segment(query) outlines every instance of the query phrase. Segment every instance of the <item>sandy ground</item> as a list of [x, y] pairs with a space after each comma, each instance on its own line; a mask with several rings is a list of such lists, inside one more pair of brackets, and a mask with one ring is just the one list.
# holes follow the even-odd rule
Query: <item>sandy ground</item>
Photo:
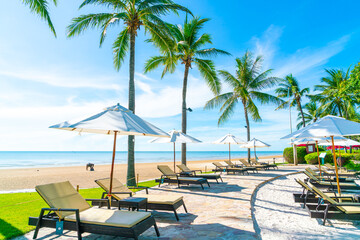
[[287, 239], [360, 239], [360, 221], [330, 220], [323, 227], [321, 219], [310, 218], [307, 210], [302, 208], [299, 203], [295, 203], [292, 194], [295, 192], [301, 192], [301, 187], [293, 180], [296, 178], [304, 179], [306, 175], [302, 174], [291, 175], [286, 177], [282, 177], [266, 184], [259, 189], [256, 194], [256, 199], [254, 203], [255, 211], [255, 219], [262, 239], [274, 239], [278, 240]]
[[[7, 169], [0, 169], [0, 193], [23, 190], [26, 191], [32, 191], [36, 185], [69, 180], [74, 186], [79, 185], [80, 188], [88, 188], [97, 187], [94, 180], [101, 178], [109, 177], [110, 169], [110, 165], [95, 165], [95, 171], [86, 171], [85, 166], [58, 167], [46, 168]], [[141, 181], [159, 178], [161, 174], [157, 169], [157, 165], [164, 164], [168, 165], [173, 169], [173, 162], [164, 162], [162, 163], [137, 163], [135, 167], [136, 173], [139, 177], [139, 181]], [[204, 161], [188, 161], [188, 166], [193, 169], [209, 170], [213, 169], [212, 162], [223, 160], [206, 160]], [[115, 167], [114, 177], [118, 178], [120, 181], [125, 182], [126, 178], [127, 166], [126, 164], [117, 164]], [[272, 162], [273, 158], [277, 158], [277, 161], [281, 162], [283, 161], [282, 156], [266, 156], [259, 161]], [[181, 164], [178, 161], [177, 164]]]

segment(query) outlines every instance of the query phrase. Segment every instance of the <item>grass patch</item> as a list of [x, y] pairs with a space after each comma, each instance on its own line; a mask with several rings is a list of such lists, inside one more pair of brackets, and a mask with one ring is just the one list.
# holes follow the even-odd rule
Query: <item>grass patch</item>
[[[35, 192], [30, 193], [18, 193], [0, 194], [0, 240], [7, 239], [22, 235], [34, 229], [34, 226], [28, 226], [28, 217], [33, 216], [39, 216], [41, 208], [48, 207], [47, 205], [39, 195], [39, 194]], [[100, 198], [103, 191], [101, 188], [92, 188], [90, 189], [80, 189], [79, 192], [84, 198]], [[154, 180], [139, 183], [139, 187], [152, 187], [158, 184]], [[133, 190], [134, 192], [140, 190]]]

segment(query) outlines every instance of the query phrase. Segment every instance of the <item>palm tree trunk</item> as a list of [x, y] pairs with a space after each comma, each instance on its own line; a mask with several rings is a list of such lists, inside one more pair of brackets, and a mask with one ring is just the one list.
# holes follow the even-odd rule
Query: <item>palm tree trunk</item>
[[[247, 141], [250, 141], [250, 126], [249, 121], [248, 114], [246, 106], [246, 104], [243, 100], [244, 111], [246, 123], [247, 133]], [[248, 153], [248, 161], [250, 164], [250, 148], [247, 149]]]
[[341, 104], [337, 104], [339, 112], [340, 117], [343, 117], [340, 105]]
[[[189, 69], [190, 68], [189, 64], [186, 63], [185, 65], [185, 69], [183, 82], [182, 97], [182, 132], [186, 134], [187, 124], [187, 112], [186, 101], [187, 85]], [[181, 148], [181, 160], [182, 164], [186, 165], [186, 143], [182, 143]]]
[[[135, 112], [135, 84], [134, 80], [135, 68], [135, 37], [136, 37], [134, 32], [130, 33], [130, 53], [129, 74], [130, 74], [129, 79], [129, 95], [128, 104], [129, 110], [131, 110], [134, 114]], [[128, 136], [128, 159], [127, 180], [127, 185], [130, 186], [134, 186], [136, 185], [135, 174], [135, 155], [134, 149], [135, 147], [135, 138], [132, 134], [132, 136]]]
[[301, 104], [300, 99], [296, 99], [298, 106], [299, 109], [302, 117], [303, 127], [305, 127], [306, 126], [305, 121], [305, 119], [303, 111]]

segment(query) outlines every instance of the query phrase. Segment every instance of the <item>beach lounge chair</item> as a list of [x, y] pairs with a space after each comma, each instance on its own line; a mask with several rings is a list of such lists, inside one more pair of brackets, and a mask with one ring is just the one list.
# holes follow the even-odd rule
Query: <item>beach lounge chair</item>
[[[334, 191], [337, 187], [337, 185], [336, 181], [326, 181], [317, 178], [308, 172], [306, 171], [303, 173], [308, 176], [309, 180], [314, 186], [322, 188], [326, 188], [330, 189]], [[360, 190], [360, 186], [355, 183], [341, 182], [339, 184], [341, 189], [347, 189], [356, 190]]]
[[337, 219], [356, 220], [360, 220], [360, 203], [356, 202], [340, 202], [339, 200], [346, 197], [339, 196], [335, 198], [339, 201], [335, 200], [326, 193], [323, 192], [315, 186], [311, 186], [311, 187], [321, 200], [318, 204], [305, 204], [311, 218], [323, 218], [323, 224], [324, 226], [327, 219]]
[[[317, 195], [314, 191], [308, 184], [304, 182], [299, 179], [295, 179], [295, 180], [298, 184], [302, 186], [303, 190], [303, 192], [301, 193], [293, 193], [294, 198], [295, 202], [302, 203], [303, 203], [303, 208], [305, 208], [305, 205], [308, 203], [317, 203], [319, 200]], [[353, 202], [354, 200], [354, 195], [350, 194], [341, 194], [342, 198], [343, 196], [345, 200]], [[332, 192], [327, 192], [327, 194], [329, 197], [334, 198], [336, 199], [339, 195], [335, 192], [330, 191]]]
[[253, 166], [254, 165], [264, 165], [268, 167], [269, 168], [278, 169], [278, 166], [275, 164], [271, 164], [263, 162], [256, 161], [258, 160], [256, 159], [250, 159], [250, 160]]
[[[345, 167], [341, 167], [341, 169], [339, 165], [338, 168], [339, 172], [340, 170], [345, 173], [349, 172], [350, 173], [354, 173], [354, 174], [358, 172], [354, 171], [348, 171]], [[323, 165], [329, 169], [329, 170], [334, 171], [335, 171], [335, 166], [330, 165], [332, 164], [326, 163]]]
[[[187, 176], [196, 177], [205, 178], [209, 180], [210, 179], [215, 179], [217, 183], [219, 183], [218, 180], [219, 179], [223, 182], [222, 178], [221, 178], [220, 174], [208, 174], [202, 173], [202, 170], [192, 170], [189, 168], [184, 164], [179, 164], [181, 165], [177, 165], [177, 166], [181, 171], [180, 175], [183, 176]], [[197, 173], [198, 172], [200, 173]]]
[[212, 171], [218, 172], [218, 171], [222, 172], [226, 172], [228, 174], [233, 173], [231, 174], [240, 173], [245, 174], [245, 173], [249, 174], [247, 170], [247, 169], [241, 167], [241, 168], [226, 166], [223, 165], [219, 162], [214, 162], [211, 164], [215, 165], [216, 168]]
[[239, 168], [244, 169], [248, 171], [253, 171], [253, 173], [258, 172], [256, 168], [257, 167], [249, 167], [242, 165], [238, 164], [234, 164], [231, 160], [227, 160], [223, 161], [228, 165], [228, 168]]
[[259, 170], [267, 170], [269, 167], [265, 165], [252, 165], [249, 163], [244, 159], [240, 159], [240, 162], [246, 166], [247, 167], [254, 167]]
[[[158, 210], [173, 211], [178, 222], [179, 220], [176, 210], [180, 207], [183, 206], [186, 213], [188, 213], [184, 203], [182, 196], [174, 194], [161, 195], [157, 194], [148, 194], [148, 187], [128, 187], [122, 184], [118, 179], [114, 178], [113, 180], [112, 193], [112, 201], [111, 206], [119, 206], [118, 201], [130, 197], [147, 198], [147, 209]], [[105, 191], [102, 195], [102, 200], [106, 197], [109, 192], [110, 182], [110, 178], [99, 179], [94, 181]], [[137, 193], [130, 190], [133, 189], [146, 189], [146, 194]]]
[[[154, 217], [149, 212], [142, 212], [124, 211], [96, 208], [92, 208], [86, 201], [96, 199], [89, 199], [85, 200], [68, 181], [64, 182], [54, 183], [36, 186], [36, 190], [39, 194], [49, 206], [49, 208], [42, 208], [39, 217], [29, 217], [29, 225], [36, 226], [33, 238], [36, 240], [40, 227], [56, 228], [58, 230], [58, 222], [62, 222], [64, 230], [77, 231], [78, 240], [82, 238], [81, 234], [85, 232], [103, 235], [109, 235], [127, 237], [138, 239], [138, 236], [148, 229], [154, 226], [157, 236], [160, 236]], [[97, 201], [103, 201], [108, 202], [107, 198]]]
[[175, 173], [173, 170], [171, 170], [169, 166], [165, 165], [158, 165], [157, 167], [158, 169], [162, 174], [160, 179], [157, 179], [154, 181], [159, 182], [159, 188], [162, 183], [176, 183], [180, 189], [180, 185], [184, 184], [187, 185], [192, 184], [196, 184], [200, 185], [202, 189], [204, 189], [203, 184], [207, 184], [210, 188], [209, 182], [205, 178], [193, 177], [181, 177], [180, 174]]
[[[304, 170], [309, 173], [313, 176], [319, 180], [328, 181], [336, 182], [336, 176], [327, 176], [321, 175], [321, 176], [312, 169], [308, 167]], [[352, 178], [342, 178], [344, 177], [340, 178], [339, 176], [339, 182], [350, 182], [354, 183], [354, 179]]]
[[[339, 177], [355, 178], [359, 178], [359, 173], [357, 172], [347, 172], [341, 171], [343, 172], [338, 172]], [[325, 176], [330, 176], [335, 177], [336, 175], [334, 171], [332, 169], [330, 173], [329, 170], [329, 169], [322, 166], [320, 166], [321, 172], [322, 170], [322, 175]], [[318, 165], [317, 168], [318, 169], [319, 169]]]

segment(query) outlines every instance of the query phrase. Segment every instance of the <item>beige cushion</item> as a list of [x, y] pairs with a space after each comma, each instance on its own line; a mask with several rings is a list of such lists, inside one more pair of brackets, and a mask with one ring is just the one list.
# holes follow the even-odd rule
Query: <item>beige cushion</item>
[[[111, 226], [130, 228], [143, 220], [151, 216], [151, 213], [147, 212], [138, 212], [114, 210], [99, 208], [90, 208], [80, 213], [80, 221], [83, 223]], [[76, 221], [76, 215], [74, 214], [66, 217], [65, 216], [65, 220], [72, 221]]]
[[342, 207], [345, 211], [345, 213], [351, 214], [355, 214], [360, 213], [360, 203], [359, 206], [342, 206]]
[[[79, 209], [80, 212], [85, 210], [91, 208], [91, 207], [79, 193], [78, 193], [68, 180], [65, 182], [55, 183], [36, 186], [35, 188], [37, 192], [38, 192], [51, 208], [66, 208]], [[62, 220], [66, 216], [75, 213], [73, 212], [68, 212], [56, 211], [56, 213]]]
[[181, 165], [177, 165], [177, 166], [180, 170], [185, 172], [190, 171], [192, 170], [190, 169], [185, 165], [183, 164], [179, 164]]
[[[112, 192], [132, 192], [128, 187], [121, 183], [118, 179], [114, 178], [113, 179], [112, 188]], [[95, 181], [101, 188], [107, 192], [109, 192], [110, 188], [110, 178], [106, 178], [102, 179], [99, 179]], [[130, 194], [112, 194], [112, 195], [115, 199], [120, 200], [125, 198], [130, 197]], [[133, 194], [134, 196], [134, 193]]]
[[178, 177], [178, 180], [185, 181], [197, 181], [202, 179], [202, 178], [188, 177]]
[[164, 204], [171, 205], [172, 205], [183, 199], [183, 197], [182, 196], [174, 195], [161, 195], [143, 194], [137, 194], [136, 197], [145, 198], [147, 198], [148, 203]]

